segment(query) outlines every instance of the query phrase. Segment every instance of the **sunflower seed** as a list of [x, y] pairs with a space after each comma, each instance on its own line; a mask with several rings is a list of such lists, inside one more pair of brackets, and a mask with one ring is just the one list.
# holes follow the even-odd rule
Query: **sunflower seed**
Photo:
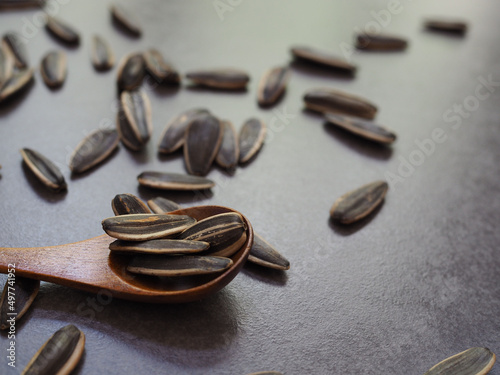
[[194, 71], [186, 74], [186, 77], [193, 81], [193, 83], [211, 88], [240, 90], [245, 88], [250, 79], [247, 73], [243, 71], [235, 69], [216, 69], [212, 70], [206, 70]]
[[150, 214], [151, 212], [144, 202], [134, 195], [130, 194], [117, 194], [112, 201], [112, 209], [115, 215], [138, 214]]
[[223, 135], [222, 142], [216, 157], [216, 161], [218, 165], [224, 168], [229, 169], [234, 169], [238, 163], [239, 155], [239, 146], [238, 137], [235, 129], [233, 125], [230, 121], [222, 120], [221, 125], [223, 129]]
[[0, 102], [1, 102], [15, 95], [27, 87], [31, 81], [33, 77], [33, 69], [28, 69], [16, 72], [0, 87]]
[[137, 144], [144, 145], [149, 141], [153, 130], [152, 126], [151, 107], [149, 99], [143, 90], [137, 90], [135, 91], [123, 91], [120, 97], [121, 108], [123, 108], [123, 112], [127, 124], [132, 132], [132, 136], [137, 140]]
[[388, 190], [388, 184], [384, 181], [377, 181], [361, 187], [345, 194], [336, 200], [330, 210], [330, 217], [335, 222], [343, 224], [351, 224], [365, 217], [375, 210], [382, 202]]
[[320, 112], [338, 113], [342, 113], [358, 117], [369, 119], [373, 119], [377, 111], [377, 107], [368, 101], [366, 99], [331, 89], [321, 88], [319, 89], [314, 89], [306, 93], [304, 97], [305, 104], [308, 109]]
[[85, 342], [85, 334], [73, 325], [67, 325], [56, 332], [38, 351], [25, 368], [21, 375], [51, 375], [55, 374], [62, 375], [70, 374], [77, 365], [80, 360], [84, 350]]
[[321, 65], [332, 68], [336, 70], [343, 71], [352, 74], [356, 73], [356, 66], [350, 63], [339, 57], [333, 55], [327, 52], [315, 48], [304, 46], [292, 47], [291, 52], [294, 58], [298, 59], [312, 63]]
[[203, 241], [210, 243], [210, 248], [208, 252], [210, 255], [227, 257], [231, 256], [239, 250], [246, 240], [246, 226], [241, 216], [236, 213], [225, 213], [209, 217], [198, 222], [187, 229], [180, 234], [179, 239]]
[[48, 159], [36, 151], [26, 148], [25, 148], [20, 151], [24, 161], [29, 168], [40, 181], [50, 189], [56, 192], [67, 189], [67, 186], [64, 177], [56, 165], [54, 164]]
[[266, 72], [261, 79], [260, 83], [259, 83], [257, 96], [258, 102], [261, 106], [266, 106], [274, 104], [284, 92], [290, 76], [290, 71], [288, 67], [275, 67]]
[[159, 144], [159, 153], [171, 153], [181, 148], [184, 143], [185, 133], [188, 126], [193, 120], [196, 117], [203, 114], [209, 114], [208, 110], [199, 108], [195, 108], [184, 112], [172, 119], [165, 128], [161, 136], [161, 140]]
[[12, 32], [7, 32], [3, 37], [2, 43], [6, 51], [10, 52], [14, 59], [15, 66], [20, 69], [24, 69], [28, 67], [29, 61], [27, 51], [25, 47], [25, 43], [20, 35], [16, 33]]
[[72, 153], [69, 164], [70, 169], [74, 173], [81, 173], [100, 163], [112, 154], [112, 152], [118, 147], [119, 137], [117, 131], [114, 129], [97, 129], [91, 133], [80, 142]]
[[213, 181], [203, 177], [174, 173], [155, 172], [147, 171], [142, 173], [137, 177], [139, 184], [148, 187], [166, 190], [199, 190], [212, 188], [215, 184]]
[[[16, 276], [14, 285], [10, 285], [7, 281], [4, 287], [2, 295], [0, 299], [0, 329], [4, 330], [9, 327], [9, 320], [14, 313], [16, 323], [24, 315], [31, 305], [39, 291], [40, 281], [17, 276]], [[8, 295], [15, 295], [14, 305], [8, 298]]]
[[44, 5], [45, 4], [45, 0], [0, 0], [0, 8], [15, 8], [36, 7], [40, 7]]
[[357, 37], [357, 41], [356, 48], [363, 50], [372, 50], [387, 51], [404, 50], [407, 46], [408, 42], [404, 39], [399, 37], [385, 35], [373, 34], [368, 34], [359, 34]]
[[246, 163], [259, 151], [263, 144], [265, 138], [266, 132], [266, 127], [265, 123], [255, 118], [251, 118], [245, 122], [239, 134], [239, 148], [240, 152], [239, 157], [239, 163]]
[[478, 347], [474, 347], [450, 357], [437, 364], [427, 371], [424, 375], [485, 375], [491, 370], [496, 360], [496, 356], [488, 348]]
[[173, 234], [179, 233], [194, 224], [197, 220], [185, 215], [146, 214], [130, 214], [118, 216], [108, 218], [102, 221], [102, 225], [105, 232], [110, 236], [119, 239], [129, 241], [144, 241], [152, 239], [163, 238]]
[[91, 54], [91, 58], [93, 66], [98, 70], [108, 70], [113, 67], [115, 61], [115, 57], [113, 52], [109, 44], [106, 40], [99, 36], [95, 35], [92, 39]]
[[118, 67], [117, 82], [119, 89], [126, 90], [134, 90], [140, 86], [144, 77], [145, 71], [145, 67], [143, 55], [138, 53], [134, 53], [123, 57]]
[[67, 61], [66, 56], [63, 52], [57, 51], [52, 51], [45, 55], [42, 61], [41, 66], [41, 74], [43, 79], [47, 86], [52, 87], [57, 87], [61, 86], [64, 82], [67, 74]]
[[165, 198], [161, 197], [157, 197], [155, 198], [147, 201], [147, 203], [152, 212], [159, 214], [167, 213], [180, 209], [182, 207], [175, 202]]
[[117, 131], [120, 139], [126, 147], [133, 151], [137, 151], [141, 150], [145, 145], [139, 141], [135, 136], [135, 134], [126, 118], [123, 108], [120, 108], [117, 117]]
[[11, 55], [3, 45], [4, 44], [0, 44], [0, 89], [4, 83], [12, 76], [13, 72], [13, 68], [14, 62], [11, 56]]
[[273, 247], [259, 235], [254, 234], [254, 241], [249, 254], [248, 260], [252, 262], [261, 266], [275, 269], [280, 270], [288, 270], [290, 267], [290, 262], [284, 257]]
[[46, 28], [50, 33], [60, 40], [65, 43], [72, 44], [79, 44], [80, 38], [79, 33], [66, 23], [56, 18], [49, 16], [47, 19]]
[[334, 114], [326, 114], [325, 117], [328, 122], [357, 135], [376, 142], [387, 144], [394, 142], [396, 139], [396, 135], [387, 129], [371, 121], [363, 120], [359, 118]]
[[460, 34], [465, 34], [467, 30], [467, 23], [462, 21], [455, 20], [437, 19], [430, 19], [425, 22], [425, 26], [428, 30], [446, 32]]
[[115, 4], [110, 7], [111, 14], [113, 19], [130, 33], [136, 36], [140, 36], [142, 32], [141, 28], [136, 18], [132, 16], [133, 15], [120, 5]]
[[180, 80], [180, 76], [174, 67], [169, 64], [165, 62], [162, 56], [158, 50], [154, 49], [150, 49], [144, 53], [145, 66], [150, 75], [159, 83], [172, 84], [179, 84]]
[[207, 113], [206, 115], [195, 117], [193, 121], [189, 124], [186, 130], [184, 149], [184, 156], [186, 168], [189, 174], [203, 176], [207, 175], [221, 145], [223, 133], [220, 121], [215, 117]]
[[141, 255], [133, 257], [126, 269], [130, 272], [143, 275], [162, 276], [174, 277], [211, 274], [222, 272], [232, 266], [233, 263], [231, 259], [217, 256], [177, 256]]
[[128, 252], [158, 254], [187, 254], [198, 253], [208, 249], [209, 247], [209, 242], [171, 239], [158, 239], [156, 240], [152, 240], [140, 242], [134, 242], [118, 240], [111, 243], [109, 247], [110, 251]]

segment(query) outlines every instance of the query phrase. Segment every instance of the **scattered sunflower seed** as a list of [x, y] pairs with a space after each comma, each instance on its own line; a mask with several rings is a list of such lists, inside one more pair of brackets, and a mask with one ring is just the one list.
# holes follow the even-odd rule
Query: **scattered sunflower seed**
[[251, 118], [245, 122], [239, 134], [239, 162], [244, 163], [248, 162], [260, 149], [263, 145], [266, 133], [266, 126], [264, 122], [255, 118]]
[[113, 151], [118, 147], [119, 137], [117, 131], [114, 129], [97, 129], [91, 133], [80, 142], [72, 153], [69, 164], [70, 169], [74, 173], [81, 173], [100, 163], [112, 154]]
[[373, 120], [377, 111], [377, 107], [373, 104], [363, 98], [335, 90], [324, 88], [320, 88], [311, 90], [305, 94], [304, 99], [305, 104], [308, 109], [324, 113], [326, 112], [333, 113], [341, 113]]
[[171, 200], [161, 197], [157, 197], [147, 201], [147, 203], [152, 212], [159, 214], [168, 213], [176, 210], [181, 209], [181, 206], [175, 202]]
[[496, 360], [496, 356], [488, 348], [478, 347], [474, 347], [452, 356], [437, 364], [427, 371], [424, 375], [485, 375], [491, 370]]
[[159, 83], [170, 84], [179, 84], [180, 80], [180, 76], [174, 67], [169, 64], [165, 62], [161, 54], [158, 50], [154, 49], [150, 49], [144, 53], [145, 66], [150, 75]]
[[368, 34], [359, 34], [357, 37], [357, 41], [356, 48], [363, 50], [384, 51], [391, 51], [402, 50], [406, 49], [408, 44], [407, 40], [399, 37], [386, 35], [372, 34]]
[[185, 230], [180, 234], [179, 239], [202, 241], [208, 242], [210, 247], [207, 253], [216, 256], [230, 257], [239, 250], [246, 240], [246, 226], [241, 216], [236, 213], [225, 213], [212, 216], [202, 220], [194, 224]]
[[[9, 326], [9, 320], [12, 316], [8, 313], [15, 313], [15, 321], [17, 322], [24, 315], [31, 305], [39, 291], [40, 281], [17, 276], [16, 276], [14, 285], [12, 287], [7, 281], [4, 287], [2, 295], [0, 299], [0, 329], [5, 331]], [[8, 291], [16, 297], [12, 305], [7, 296], [9, 295]]]
[[110, 236], [119, 239], [129, 241], [144, 241], [154, 239], [163, 238], [173, 234], [179, 233], [186, 229], [196, 222], [196, 220], [186, 215], [145, 214], [130, 214], [128, 215], [122, 215], [108, 218], [102, 221], [102, 225], [105, 232]]
[[106, 40], [99, 36], [95, 35], [92, 39], [91, 54], [91, 58], [93, 66], [98, 70], [104, 71], [112, 68], [115, 62], [115, 57], [113, 52], [109, 44]]
[[258, 87], [258, 91], [257, 95], [258, 103], [262, 106], [268, 106], [274, 104], [284, 92], [290, 76], [290, 69], [287, 67], [276, 67], [267, 71], [262, 77]]
[[46, 28], [50, 33], [63, 42], [70, 44], [75, 44], [73, 45], [79, 44], [80, 38], [79, 33], [66, 23], [56, 18], [49, 16], [47, 19]]
[[127, 252], [157, 254], [188, 254], [199, 253], [208, 249], [209, 247], [209, 242], [171, 239], [159, 239], [139, 242], [117, 240], [111, 243], [109, 247], [110, 251]]
[[0, 102], [1, 102], [15, 95], [27, 87], [31, 81], [33, 77], [33, 69], [28, 69], [14, 72], [12, 76], [0, 87]]
[[388, 190], [388, 184], [384, 181], [376, 181], [349, 192], [337, 199], [330, 210], [330, 217], [335, 222], [343, 224], [351, 224], [365, 217], [375, 210], [382, 202]]
[[396, 140], [396, 134], [373, 122], [354, 117], [332, 114], [326, 114], [325, 117], [328, 122], [348, 131], [359, 136], [379, 143], [390, 144]]
[[291, 52], [294, 58], [332, 68], [336, 70], [343, 71], [351, 74], [355, 73], [357, 69], [355, 65], [351, 64], [343, 59], [333, 55], [327, 52], [314, 48], [305, 46], [292, 47]]
[[41, 7], [45, 4], [45, 0], [0, 0], [0, 9], [3, 8], [16, 8], [35, 7]]
[[123, 91], [120, 97], [120, 102], [126, 122], [131, 131], [131, 135], [136, 139], [136, 144], [145, 145], [149, 140], [153, 131], [151, 113], [151, 105], [149, 99], [143, 90], [136, 90], [134, 91]]
[[198, 190], [209, 189], [215, 186], [215, 183], [211, 180], [202, 177], [182, 174], [146, 171], [142, 173], [137, 177], [139, 184], [148, 187], [167, 190]]
[[46, 56], [42, 59], [41, 68], [41, 74], [43, 79], [47, 86], [52, 87], [57, 87], [61, 86], [64, 82], [66, 78], [67, 72], [67, 60], [66, 56], [64, 52], [58, 51], [52, 51], [45, 55]]
[[3, 45], [4, 44], [0, 44], [0, 89], [6, 81], [12, 76], [13, 72], [13, 68], [14, 62], [11, 56], [11, 55]]
[[288, 270], [290, 267], [290, 262], [284, 257], [273, 247], [266, 241], [260, 236], [254, 233], [254, 241], [252, 246], [250, 252], [248, 259], [249, 261], [264, 267], [271, 268], [279, 270]]
[[430, 19], [424, 22], [425, 27], [429, 30], [436, 31], [453, 33], [460, 34], [465, 34], [467, 30], [467, 23], [462, 21], [455, 20], [437, 19]]
[[130, 194], [117, 194], [112, 201], [112, 209], [115, 215], [138, 214], [150, 214], [151, 212], [144, 202], [140, 199], [134, 195]]
[[120, 139], [126, 147], [133, 151], [137, 151], [141, 150], [145, 145], [137, 139], [134, 132], [126, 118], [123, 108], [120, 108], [117, 114], [117, 123], [116, 127]]
[[234, 169], [238, 163], [239, 155], [239, 147], [238, 136], [235, 129], [233, 125], [230, 121], [224, 120], [220, 122], [223, 129], [223, 133], [222, 142], [218, 152], [215, 159], [218, 165], [224, 168], [229, 169]]
[[212, 88], [240, 90], [245, 88], [250, 79], [246, 72], [236, 69], [215, 69], [213, 70], [206, 70], [194, 71], [186, 74], [186, 77], [191, 80], [195, 84]]
[[85, 344], [85, 334], [73, 325], [67, 325], [56, 332], [50, 338], [38, 351], [25, 368], [21, 375], [65, 375], [70, 374], [79, 362], [83, 353]]
[[118, 67], [117, 82], [119, 89], [124, 90], [134, 90], [140, 86], [144, 77], [145, 71], [145, 65], [143, 55], [139, 53], [133, 53], [123, 57]]
[[24, 43], [20, 35], [14, 32], [7, 32], [3, 37], [2, 43], [6, 51], [10, 52], [14, 59], [15, 66], [20, 69], [24, 69], [28, 68], [29, 63], [28, 54]]
[[121, 5], [115, 4], [110, 7], [110, 11], [113, 19], [118, 23], [124, 28], [132, 34], [136, 36], [140, 36], [142, 32], [141, 28], [137, 19], [129, 12], [124, 8]]
[[26, 148], [20, 150], [22, 156], [24, 161], [29, 168], [40, 181], [50, 189], [55, 192], [58, 192], [67, 188], [67, 186], [64, 177], [56, 165], [54, 164], [48, 159], [36, 151]]

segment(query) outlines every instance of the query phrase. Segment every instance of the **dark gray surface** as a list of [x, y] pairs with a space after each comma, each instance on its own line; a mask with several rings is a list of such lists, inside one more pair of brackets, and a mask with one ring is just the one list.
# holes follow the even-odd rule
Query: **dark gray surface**
[[[409, 38], [409, 49], [396, 53], [356, 53], [352, 59], [360, 68], [353, 80], [323, 70], [295, 64], [285, 98], [273, 109], [260, 109], [256, 102], [256, 87], [265, 69], [290, 62], [289, 47], [294, 44], [309, 44], [341, 54], [340, 43], [353, 44], [353, 33], [375, 19], [372, 13], [387, 9], [387, 1], [236, 1], [220, 20], [212, 2], [124, 2], [139, 18], [144, 28], [142, 39], [129, 38], [112, 26], [105, 1], [72, 1], [59, 6], [57, 14], [82, 32], [82, 44], [71, 50], [55, 41], [44, 29], [34, 29], [28, 44], [31, 65], [38, 65], [45, 52], [58, 47], [68, 53], [68, 78], [61, 90], [51, 91], [44, 84], [37, 70], [35, 85], [18, 99], [0, 107], [0, 155], [1, 245], [15, 247], [53, 245], [73, 242], [102, 234], [101, 220], [112, 215], [110, 202], [116, 193], [135, 193], [147, 200], [158, 193], [138, 187], [135, 177], [144, 170], [184, 171], [182, 157], [157, 157], [159, 137], [167, 121], [185, 109], [203, 106], [240, 127], [249, 116], [258, 116], [272, 126], [268, 140], [256, 159], [230, 177], [215, 167], [208, 176], [219, 183], [209, 199], [189, 194], [164, 194], [184, 205], [222, 204], [247, 214], [255, 229], [292, 261], [289, 272], [268, 271], [249, 265], [225, 290], [203, 301], [182, 305], [148, 305], [118, 300], [90, 307], [95, 296], [44, 282], [33, 307], [17, 327], [17, 372], [54, 331], [69, 323], [77, 325], [87, 336], [85, 357], [76, 374], [190, 373], [239, 374], [272, 369], [288, 374], [420, 374], [444, 358], [473, 346], [485, 346], [500, 353], [500, 262], [498, 253], [500, 213], [498, 85], [456, 129], [442, 115], [474, 94], [481, 76], [500, 82], [500, 55], [498, 45], [500, 4], [496, 1], [401, 1], [402, 11], [393, 15], [385, 31]], [[154, 136], [144, 153], [134, 154], [122, 147], [106, 164], [74, 179], [66, 166], [69, 154], [79, 141], [101, 123], [115, 122], [116, 68], [104, 74], [94, 71], [89, 58], [90, 37], [95, 31], [109, 40], [118, 58], [155, 45], [180, 71], [225, 66], [246, 69], [252, 77], [247, 92], [233, 93], [188, 88], [152, 90], [145, 85], [152, 101]], [[378, 147], [327, 125], [315, 114], [303, 112], [302, 95], [309, 87], [332, 87], [365, 97], [379, 105], [378, 122], [396, 131], [399, 137], [392, 148]], [[447, 136], [401, 183], [392, 183], [384, 205], [374, 216], [351, 228], [330, 225], [327, 212], [336, 198], [348, 191], [397, 171], [403, 159], [418, 158], [416, 141], [429, 138], [440, 127]], [[59, 164], [68, 181], [68, 193], [56, 195], [46, 192], [22, 166], [19, 148], [32, 147]], [[446, 15], [467, 19], [471, 31], [463, 38], [422, 31], [425, 16]], [[0, 12], [0, 31], [21, 30], [36, 17], [37, 10]], [[0, 373], [11, 374], [6, 364], [7, 338], [2, 334]], [[278, 112], [291, 114], [285, 122]], [[500, 374], [498, 364], [490, 374]]]

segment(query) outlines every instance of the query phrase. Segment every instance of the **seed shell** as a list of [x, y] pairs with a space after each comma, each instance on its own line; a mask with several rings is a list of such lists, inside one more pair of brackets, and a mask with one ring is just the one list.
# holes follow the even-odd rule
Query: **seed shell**
[[110, 156], [114, 150], [118, 147], [119, 137], [118, 132], [114, 129], [97, 129], [92, 132], [79, 143], [73, 152], [70, 159], [69, 166], [73, 173], [81, 173], [100, 163]]
[[[10, 313], [15, 313], [15, 321], [17, 322], [24, 315], [31, 305], [39, 291], [40, 281], [17, 276], [16, 276], [14, 285], [10, 285], [7, 281], [4, 287], [0, 300], [0, 329], [3, 330], [7, 329], [10, 325], [8, 321], [11, 317]], [[8, 291], [15, 294], [15, 300], [14, 305], [9, 304], [8, 297]]]
[[123, 91], [120, 97], [121, 106], [123, 109], [123, 113], [135, 139], [136, 139], [138, 144], [145, 145], [150, 139], [153, 129], [152, 125], [151, 106], [150, 101], [144, 91], [140, 90], [136, 90], [134, 91]]
[[229, 169], [234, 169], [238, 163], [239, 155], [239, 147], [238, 136], [235, 129], [233, 124], [230, 121], [224, 120], [220, 122], [223, 129], [223, 133], [222, 142], [216, 157], [216, 161], [218, 165], [224, 168]]
[[210, 113], [207, 109], [195, 108], [184, 112], [172, 119], [165, 128], [161, 136], [161, 140], [159, 144], [159, 153], [171, 153], [181, 148], [184, 143], [186, 130], [188, 126], [193, 120], [197, 116]]
[[180, 234], [179, 239], [202, 241], [208, 242], [211, 246], [207, 254], [218, 256], [229, 257], [239, 250], [246, 240], [246, 226], [239, 214], [233, 213], [225, 213], [209, 217], [198, 222], [187, 229]]
[[43, 79], [47, 86], [52, 87], [57, 87], [61, 86], [64, 82], [66, 78], [67, 72], [67, 59], [65, 53], [60, 51], [53, 51], [46, 54], [42, 60], [41, 67], [41, 74]]
[[159, 254], [168, 254], [172, 255], [179, 254], [186, 254], [199, 253], [208, 249], [210, 245], [208, 242], [171, 239], [158, 239], [156, 240], [152, 240], [140, 242], [136, 242], [117, 240], [111, 243], [109, 247], [111, 251], [140, 253]]
[[145, 66], [150, 75], [159, 83], [172, 84], [179, 84], [180, 80], [180, 75], [173, 66], [169, 64], [164, 61], [163, 57], [159, 51], [155, 49], [150, 49], [144, 53]]
[[328, 122], [361, 137], [380, 143], [389, 144], [396, 140], [396, 135], [391, 131], [373, 122], [354, 117], [332, 114], [326, 114], [325, 117]]
[[117, 115], [117, 123], [116, 128], [120, 139], [126, 147], [133, 151], [137, 151], [141, 150], [145, 145], [137, 139], [134, 132], [131, 127], [129, 122], [127, 120], [123, 108], [120, 109]]
[[424, 375], [485, 375], [491, 370], [496, 360], [496, 356], [488, 348], [478, 347], [474, 347], [450, 357], [437, 364], [427, 371]]
[[141, 28], [138, 21], [130, 12], [120, 5], [114, 4], [110, 7], [110, 11], [113, 19], [130, 33], [136, 36], [140, 36], [142, 32]]
[[25, 44], [20, 35], [14, 32], [8, 32], [3, 36], [2, 45], [4, 46], [5, 50], [11, 53], [14, 60], [15, 66], [20, 69], [24, 69], [28, 68], [29, 62], [27, 50]]
[[80, 38], [79, 33], [66, 23], [56, 18], [49, 16], [47, 19], [46, 28], [50, 33], [63, 42], [74, 45], [79, 44]]
[[194, 71], [186, 74], [186, 77], [190, 79], [195, 84], [212, 88], [240, 90], [245, 88], [250, 79], [248, 74], [242, 70], [234, 69], [215, 69], [211, 70], [206, 70]]
[[20, 150], [22, 156], [24, 161], [29, 168], [40, 181], [50, 189], [55, 192], [58, 192], [67, 188], [67, 186], [64, 177], [57, 166], [48, 159], [36, 151], [26, 148]]
[[324, 88], [320, 88], [311, 90], [305, 94], [304, 99], [305, 104], [308, 109], [324, 113], [326, 112], [335, 114], [338, 113], [345, 114], [368, 119], [373, 119], [377, 111], [377, 107], [373, 104], [363, 98], [335, 90]]
[[15, 95], [20, 92], [27, 87], [33, 78], [33, 69], [26, 69], [14, 73], [0, 88], [0, 102], [1, 102]]
[[394, 51], [407, 49], [406, 48], [408, 44], [407, 40], [399, 37], [386, 35], [372, 34], [359, 34], [357, 37], [357, 41], [356, 48], [363, 50], [380, 51]]
[[189, 124], [186, 130], [184, 149], [184, 157], [186, 168], [189, 174], [201, 176], [207, 175], [216, 156], [221, 145], [223, 133], [220, 121], [215, 117], [207, 113], [206, 115], [195, 117], [193, 121]]
[[25, 368], [21, 375], [66, 375], [71, 373], [80, 360], [84, 350], [85, 342], [85, 334], [73, 325], [67, 325], [56, 332], [38, 351]]
[[157, 197], [147, 201], [147, 203], [152, 212], [159, 214], [168, 213], [176, 210], [181, 209], [181, 206], [175, 202], [171, 200], [161, 197]]
[[263, 145], [266, 133], [266, 127], [265, 123], [260, 120], [255, 118], [251, 118], [245, 122], [239, 134], [239, 148], [240, 152], [239, 157], [239, 162], [244, 163], [248, 162], [260, 149]]
[[290, 267], [290, 262], [284, 257], [273, 247], [259, 235], [254, 234], [254, 242], [251, 248], [248, 260], [254, 263], [264, 267], [280, 270], [288, 270]]
[[375, 210], [382, 202], [388, 190], [388, 184], [384, 181], [377, 181], [361, 187], [345, 194], [336, 200], [330, 210], [330, 217], [335, 222], [343, 224], [351, 224], [365, 217]]
[[284, 92], [290, 76], [290, 69], [287, 67], [276, 67], [267, 71], [262, 77], [258, 87], [258, 91], [257, 95], [258, 103], [262, 106], [266, 106], [274, 104]]
[[465, 34], [467, 30], [467, 23], [462, 21], [455, 20], [437, 19], [430, 19], [424, 22], [425, 28], [432, 31], [446, 32], [460, 34]]
[[130, 194], [117, 194], [112, 201], [112, 209], [115, 215], [138, 214], [150, 214], [151, 212], [144, 202], [140, 199], [134, 195]]
[[12, 76], [14, 63], [13, 59], [11, 55], [3, 45], [4, 44], [0, 44], [0, 89], [7, 80]]
[[348, 62], [341, 58], [324, 51], [320, 50], [316, 48], [304, 46], [296, 46], [291, 49], [291, 52], [294, 58], [309, 62], [311, 63], [318, 64], [337, 70], [346, 72], [352, 74], [356, 73], [356, 66]]
[[98, 70], [102, 71], [111, 69], [115, 62], [115, 57], [113, 51], [108, 43], [105, 39], [98, 35], [94, 35], [92, 39], [91, 52], [91, 58], [93, 66]]
[[124, 90], [134, 90], [140, 86], [144, 77], [145, 71], [145, 65], [143, 55], [139, 53], [133, 53], [123, 57], [118, 67], [117, 82], [119, 89]]
[[147, 171], [140, 174], [137, 178], [140, 185], [165, 190], [196, 190], [209, 189], [215, 186], [215, 183], [211, 180], [202, 177], [183, 174]]
[[195, 223], [197, 220], [185, 215], [146, 214], [131, 214], [127, 215], [122, 215], [108, 218], [102, 221], [102, 225], [105, 232], [110, 236], [119, 239], [129, 241], [144, 241], [154, 239], [163, 238], [173, 234], [179, 233]]

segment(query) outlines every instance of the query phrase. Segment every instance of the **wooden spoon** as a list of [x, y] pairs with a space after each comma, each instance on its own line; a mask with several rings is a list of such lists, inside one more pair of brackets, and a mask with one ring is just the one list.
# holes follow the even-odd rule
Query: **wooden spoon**
[[[233, 264], [229, 269], [219, 275], [178, 278], [157, 278], [134, 275], [126, 271], [126, 266], [129, 259], [127, 255], [109, 253], [109, 245], [114, 239], [105, 234], [100, 236], [76, 243], [48, 247], [26, 248], [0, 248], [0, 273], [7, 273], [12, 264], [15, 264], [15, 275], [55, 283], [61, 285], [94, 293], [106, 291], [111, 293], [113, 297], [136, 301], [158, 303], [182, 303], [200, 299], [218, 291], [228, 284], [239, 272], [247, 259], [253, 242], [253, 230], [249, 220], [240, 213], [247, 227], [247, 238], [241, 249], [232, 256]], [[171, 214], [188, 215], [198, 220], [222, 213], [233, 212], [238, 212], [229, 208], [220, 206], [197, 206], [172, 212]]]

